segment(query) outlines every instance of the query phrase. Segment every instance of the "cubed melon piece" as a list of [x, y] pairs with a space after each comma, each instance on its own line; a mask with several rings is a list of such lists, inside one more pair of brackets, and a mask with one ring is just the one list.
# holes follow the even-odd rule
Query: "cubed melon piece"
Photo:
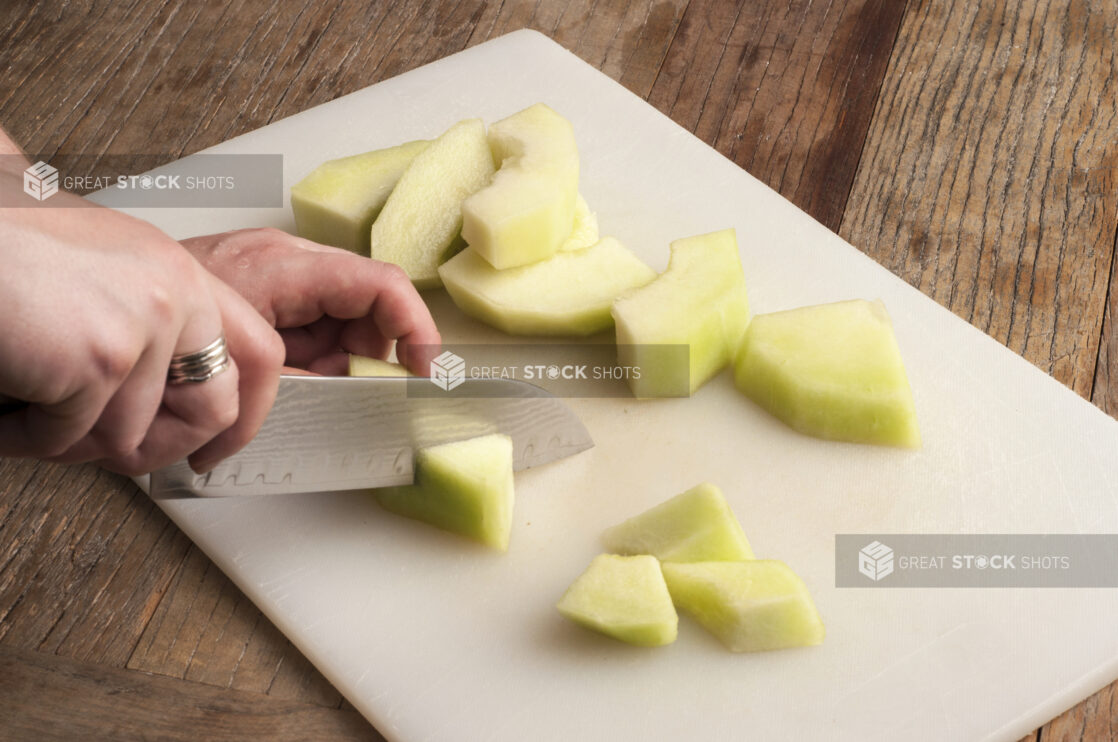
[[804, 583], [785, 563], [777, 560], [755, 560], [740, 562], [665, 563], [660, 566], [675, 606], [695, 619], [734, 652], [752, 652], [822, 644], [825, 634], [822, 620]]
[[660, 646], [672, 643], [677, 637], [678, 617], [657, 560], [650, 556], [623, 556], [603, 554], [596, 557], [585, 572], [571, 585], [557, 605], [559, 612], [576, 623], [628, 643], [640, 646]]
[[612, 323], [610, 307], [616, 297], [624, 291], [647, 283], [655, 278], [656, 273], [614, 238], [605, 237], [590, 248], [561, 252], [544, 261], [506, 270], [496, 270], [471, 246], [441, 266], [439, 272], [446, 289], [457, 306], [467, 314], [508, 333], [522, 335], [589, 335], [609, 328]]
[[[619, 365], [639, 368], [642, 373], [628, 376], [630, 387], [637, 398], [678, 396], [682, 388], [692, 393], [728, 364], [739, 346], [749, 320], [749, 309], [744, 276], [734, 229], [725, 230], [678, 240], [671, 243], [671, 256], [667, 270], [650, 284], [622, 295], [614, 304], [612, 312], [616, 324]], [[680, 354], [666, 353], [665, 346], [684, 345], [689, 346], [689, 364], [680, 363]]]
[[388, 361], [349, 353], [348, 362], [349, 360], [348, 370], [349, 376], [378, 377], [407, 377], [412, 375], [403, 365]]
[[513, 446], [511, 438], [500, 433], [421, 449], [415, 458], [415, 484], [376, 490], [376, 498], [383, 507], [398, 514], [425, 522], [440, 528], [475, 540], [501, 551], [507, 550], [511, 528], [514, 497], [513, 476]]
[[760, 315], [752, 319], [735, 362], [735, 381], [738, 388], [752, 400], [797, 431], [823, 438], [917, 448], [921, 443], [911, 391], [888, 313], [880, 301], [853, 300]]
[[580, 193], [577, 197], [572, 229], [565, 241], [560, 246], [559, 251], [573, 251], [591, 247], [599, 241], [599, 226], [597, 216], [589, 207], [583, 196]]
[[328, 161], [322, 164], [291, 188], [291, 202], [298, 235], [319, 243], [347, 249], [362, 255], [369, 255], [371, 227], [403, 173], [419, 153], [426, 149], [430, 142], [421, 140], [393, 147]]
[[491, 184], [466, 200], [462, 207], [462, 234], [471, 247], [495, 268], [502, 269], [533, 263], [554, 255], [571, 232], [578, 190], [579, 160], [573, 129], [569, 121], [541, 102], [491, 125], [489, 132], [489, 141], [494, 157], [500, 166]]
[[650, 554], [662, 560], [679, 562], [753, 559], [754, 555], [740, 524], [719, 488], [711, 483], [702, 483], [606, 531], [602, 538], [607, 550], [623, 554]]
[[494, 162], [489, 148], [483, 123], [476, 118], [457, 123], [417, 155], [403, 173], [371, 228], [370, 239], [370, 256], [375, 259], [393, 263], [402, 267], [416, 287], [422, 289], [439, 285], [437, 268], [450, 252], [461, 229], [463, 201], [488, 183], [494, 172]]

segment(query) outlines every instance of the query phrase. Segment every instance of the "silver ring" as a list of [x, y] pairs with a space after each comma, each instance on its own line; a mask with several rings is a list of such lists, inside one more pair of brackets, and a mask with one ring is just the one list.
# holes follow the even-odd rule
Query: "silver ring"
[[225, 337], [223, 333], [214, 341], [200, 350], [194, 352], [173, 356], [170, 363], [167, 379], [167, 384], [201, 383], [211, 379], [227, 369], [231, 363], [227, 348]]

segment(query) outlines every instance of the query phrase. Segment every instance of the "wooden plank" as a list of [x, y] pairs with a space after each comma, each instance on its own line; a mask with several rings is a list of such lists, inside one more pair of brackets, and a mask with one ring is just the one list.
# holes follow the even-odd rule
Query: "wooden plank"
[[1109, 293], [1103, 320], [1103, 327], [1100, 341], [1099, 352], [1091, 398], [1094, 403], [1109, 414], [1118, 417], [1118, 234], [1116, 232], [1114, 254], [1109, 282]]
[[881, 93], [881, 115], [874, 117], [839, 233], [891, 270], [1086, 397], [1093, 382], [1118, 209], [1115, 169], [1118, 164], [1118, 96], [1114, 39], [1118, 29], [1117, 4], [1024, 0], [1010, 3], [916, 2], [905, 18]]
[[893, 42], [906, 4], [895, 0], [855, 0], [851, 2], [721, 2], [717, 0], [693, 0], [687, 9], [648, 101], [830, 228], [837, 230]]
[[217, 568], [198, 548], [192, 547], [129, 658], [126, 667], [214, 685], [266, 693], [274, 697], [337, 707], [342, 697]]
[[59, 657], [46, 653], [0, 646], [0, 696], [5, 711], [0, 716], [0, 738], [13, 740], [144, 739], [190, 742], [197, 740], [234, 741], [249, 739], [286, 740], [382, 740], [357, 712], [281, 700], [245, 691], [235, 691]]

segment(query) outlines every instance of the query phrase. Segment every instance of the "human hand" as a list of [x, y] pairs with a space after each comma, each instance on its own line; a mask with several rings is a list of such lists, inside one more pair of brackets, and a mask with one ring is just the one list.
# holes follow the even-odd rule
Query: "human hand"
[[394, 265], [365, 258], [337, 248], [320, 245], [274, 229], [247, 229], [183, 240], [183, 244], [205, 268], [236, 290], [269, 322], [278, 329], [286, 347], [286, 365], [328, 375], [344, 375], [347, 369], [347, 352], [384, 358], [395, 341], [397, 358], [415, 373], [426, 376], [441, 339], [428, 309], [404, 272]]
[[[0, 208], [0, 318], [0, 394], [29, 403], [24, 409], [0, 415], [0, 456], [31, 456], [64, 463], [94, 461], [111, 470], [130, 475], [145, 473], [190, 455], [190, 464], [201, 471], [239, 449], [256, 433], [274, 400], [285, 349], [278, 335], [245, 300], [206, 271], [179, 244], [151, 225], [62, 192], [51, 198], [51, 208]], [[231, 361], [229, 369], [206, 382], [167, 386], [166, 381], [171, 356], [199, 350], [225, 331]], [[0, 187], [18, 193], [23, 187], [18, 175], [0, 171]]]

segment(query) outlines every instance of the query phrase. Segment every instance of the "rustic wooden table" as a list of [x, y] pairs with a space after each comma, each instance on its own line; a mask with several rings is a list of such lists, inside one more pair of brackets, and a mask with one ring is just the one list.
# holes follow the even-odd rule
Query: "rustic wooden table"
[[[537, 28], [632, 90], [912, 284], [1113, 415], [1118, 413], [1118, 62], [1118, 0], [646, 0], [350, 3], [307, 0], [11, 0], [0, 7], [0, 122], [30, 151], [40, 153], [159, 153], [171, 160], [515, 29]], [[0, 459], [0, 738], [325, 739], [380, 738], [292, 646], [137, 488], [123, 478], [93, 469]], [[1037, 739], [1114, 739], [1118, 717], [1116, 683], [1029, 735]]]

